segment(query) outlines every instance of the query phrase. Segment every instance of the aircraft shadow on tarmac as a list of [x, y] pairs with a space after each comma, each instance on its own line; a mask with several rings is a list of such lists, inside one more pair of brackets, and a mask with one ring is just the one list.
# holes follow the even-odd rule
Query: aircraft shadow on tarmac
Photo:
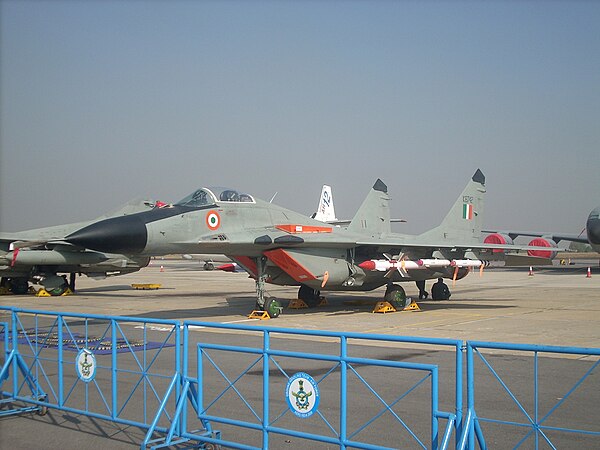
[[[87, 442], [85, 436], [99, 437], [107, 439], [106, 444], [111, 447], [125, 448], [131, 445], [135, 445], [143, 439], [144, 432], [138, 428], [126, 425], [123, 425], [80, 415], [75, 415], [49, 409], [46, 415], [42, 416], [35, 414], [23, 414], [15, 417], [19, 418], [47, 424], [49, 426], [61, 428], [63, 433], [68, 435], [71, 441], [81, 441], [83, 449]], [[55, 429], [49, 427], [48, 431], [54, 433]]]
[[[200, 300], [197, 308], [190, 308], [159, 310], [155, 310], [133, 315], [130, 317], [143, 318], [156, 318], [172, 320], [189, 320], [193, 319], [201, 321], [205, 318], [222, 316], [245, 317], [250, 313], [256, 301], [254, 297], [227, 297], [221, 305], [203, 306]], [[328, 316], [336, 316], [367, 313], [372, 312], [376, 302], [372, 297], [351, 297], [337, 296], [328, 299], [328, 305], [313, 308], [293, 309], [287, 308], [287, 301], [283, 299], [284, 310], [281, 317], [317, 314], [324, 314]], [[471, 299], [463, 301], [458, 300], [440, 301], [427, 300], [418, 302], [421, 308], [420, 314], [432, 311], [451, 309], [456, 310], [463, 310], [468, 309], [472, 310], [512, 308], [517, 306], [496, 303], [484, 305], [470, 302]], [[277, 320], [269, 322], [269, 326], [277, 326]], [[506, 300], [488, 300], [492, 302], [500, 302]], [[412, 313], [407, 310], [406, 314]]]

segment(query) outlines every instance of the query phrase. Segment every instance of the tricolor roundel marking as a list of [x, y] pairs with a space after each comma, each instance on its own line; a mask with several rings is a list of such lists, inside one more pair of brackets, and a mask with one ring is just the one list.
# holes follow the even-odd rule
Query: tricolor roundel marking
[[206, 224], [209, 229], [213, 231], [218, 229], [221, 223], [220, 216], [218, 212], [214, 210], [211, 210], [207, 212], [206, 219]]

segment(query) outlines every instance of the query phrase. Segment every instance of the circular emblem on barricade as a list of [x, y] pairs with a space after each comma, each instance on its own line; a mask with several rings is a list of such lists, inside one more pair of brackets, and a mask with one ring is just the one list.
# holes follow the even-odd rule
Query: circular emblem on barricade
[[76, 360], [76, 368], [78, 376], [81, 380], [87, 383], [93, 380], [95, 376], [97, 367], [96, 360], [94, 354], [90, 350], [86, 349], [81, 349], [77, 355]]
[[210, 230], [215, 230], [219, 228], [220, 224], [220, 216], [218, 212], [214, 210], [212, 210], [207, 213], [206, 218], [206, 224]]
[[295, 415], [301, 418], [305, 418], [309, 417], [317, 411], [319, 400], [319, 392], [317, 383], [311, 376], [303, 372], [298, 372], [289, 378], [286, 388], [286, 396], [289, 407]]

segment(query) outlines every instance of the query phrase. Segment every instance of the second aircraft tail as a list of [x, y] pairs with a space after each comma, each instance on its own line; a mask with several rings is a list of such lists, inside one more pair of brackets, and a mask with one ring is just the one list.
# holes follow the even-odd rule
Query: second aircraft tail
[[482, 242], [482, 231], [485, 185], [485, 176], [478, 168], [475, 173], [440, 225], [420, 235], [421, 238], [426, 238], [436, 242], [442, 242], [445, 240], [451, 240], [455, 242]]

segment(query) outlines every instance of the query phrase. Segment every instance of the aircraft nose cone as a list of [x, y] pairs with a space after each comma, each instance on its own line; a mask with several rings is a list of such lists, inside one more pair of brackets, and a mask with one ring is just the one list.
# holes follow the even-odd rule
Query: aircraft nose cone
[[144, 222], [138, 217], [132, 215], [107, 219], [99, 222], [94, 223], [79, 230], [66, 237], [65, 240], [73, 244], [93, 250], [109, 253], [119, 253], [132, 254], [142, 252], [146, 245], [147, 239], [147, 230]]
[[600, 244], [600, 218], [595, 218], [593, 219], [589, 218], [586, 225], [587, 234], [589, 242], [596, 245]]

